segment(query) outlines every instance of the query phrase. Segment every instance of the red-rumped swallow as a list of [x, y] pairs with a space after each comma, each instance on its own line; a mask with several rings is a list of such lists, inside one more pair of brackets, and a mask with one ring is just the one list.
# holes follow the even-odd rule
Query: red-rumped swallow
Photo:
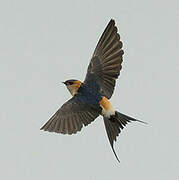
[[103, 116], [105, 126], [109, 141], [116, 158], [120, 162], [118, 157], [114, 149], [113, 144], [119, 134], [126, 124], [132, 121], [144, 122], [123, 114], [117, 111], [109, 100], [112, 96], [117, 79], [120, 73], [121, 68], [122, 68], [121, 64], [123, 60], [123, 56], [124, 52], [122, 49], [122, 43], [120, 39], [120, 36], [117, 31], [118, 31], [114, 20], [110, 20], [101, 37], [96, 47], [90, 62], [84, 82], [78, 80], [72, 79], [63, 82], [73, 97], [65, 103], [62, 106], [50, 119], [41, 129], [45, 131], [60, 133], [65, 134], [74, 134], [81, 130], [83, 126], [86, 126], [95, 120], [99, 115]]

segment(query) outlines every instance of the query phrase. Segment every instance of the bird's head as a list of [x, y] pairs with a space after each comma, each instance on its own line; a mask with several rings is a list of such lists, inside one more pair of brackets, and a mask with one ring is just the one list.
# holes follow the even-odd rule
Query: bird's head
[[64, 83], [71, 94], [73, 96], [76, 94], [82, 83], [82, 82], [78, 80], [71, 79], [69, 80], [64, 81], [66, 82], [62, 82]]

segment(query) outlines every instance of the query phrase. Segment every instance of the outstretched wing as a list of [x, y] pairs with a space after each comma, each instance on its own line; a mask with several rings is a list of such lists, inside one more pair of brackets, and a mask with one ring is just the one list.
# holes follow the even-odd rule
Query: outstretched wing
[[84, 83], [90, 83], [94, 81], [99, 85], [100, 89], [102, 95], [107, 97], [108, 99], [112, 96], [114, 89], [116, 80], [118, 77], [120, 73], [122, 60], [122, 56], [124, 53], [122, 49], [122, 42], [120, 41], [120, 37], [118, 33], [117, 32], [117, 27], [115, 26], [115, 22], [114, 20], [110, 20], [99, 41], [93, 54], [90, 64], [89, 63], [87, 74]]
[[41, 129], [42, 131], [42, 129], [45, 131], [53, 132], [65, 134], [73, 134], [82, 129], [83, 125], [86, 126], [93, 121], [98, 117], [99, 113], [95, 112], [94, 108], [93, 108], [84, 101], [80, 100], [81, 99], [77, 97], [79, 96], [74, 96], [68, 101], [64, 104], [62, 106], [50, 119]]

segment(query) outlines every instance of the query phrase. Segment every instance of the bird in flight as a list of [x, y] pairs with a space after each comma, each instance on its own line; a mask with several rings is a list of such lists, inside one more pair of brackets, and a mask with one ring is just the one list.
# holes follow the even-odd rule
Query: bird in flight
[[81, 130], [83, 126], [86, 126], [92, 122], [100, 115], [103, 117], [105, 127], [111, 147], [116, 158], [120, 162], [118, 157], [114, 149], [113, 144], [119, 134], [126, 124], [132, 121], [145, 122], [138, 120], [126, 115], [119, 112], [115, 109], [109, 99], [110, 99], [114, 91], [116, 80], [120, 73], [121, 67], [122, 69], [121, 63], [122, 65], [124, 51], [122, 49], [122, 44], [118, 30], [113, 19], [111, 19], [99, 40], [91, 59], [84, 82], [74, 79], [66, 80], [64, 83], [71, 94], [72, 98], [62, 105], [61, 107], [49, 120], [40, 130], [65, 134], [74, 134]]

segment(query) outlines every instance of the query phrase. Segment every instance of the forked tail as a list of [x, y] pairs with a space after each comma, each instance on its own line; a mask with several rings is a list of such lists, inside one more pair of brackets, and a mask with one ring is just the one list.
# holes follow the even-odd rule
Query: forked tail
[[133, 121], [137, 121], [142, 123], [147, 124], [147, 123], [133, 118], [129, 116], [128, 116], [116, 111], [114, 116], [109, 117], [111, 118], [103, 117], [106, 130], [111, 147], [115, 156], [118, 161], [119, 162], [120, 162], [118, 157], [114, 149], [113, 144], [119, 134], [126, 124]]

